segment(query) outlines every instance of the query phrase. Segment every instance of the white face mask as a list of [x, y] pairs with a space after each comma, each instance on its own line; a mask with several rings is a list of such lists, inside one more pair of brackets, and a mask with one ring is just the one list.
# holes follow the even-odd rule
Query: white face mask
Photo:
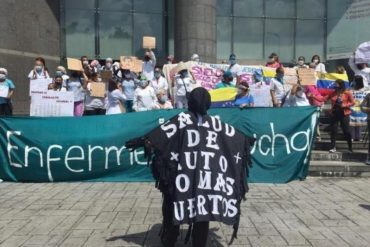
[[2, 81], [6, 80], [6, 75], [4, 74], [0, 74], [0, 81]]
[[304, 66], [304, 61], [300, 60], [299, 62], [298, 60], [298, 64], [302, 66], [303, 64]]
[[314, 59], [313, 62], [313, 63], [318, 64], [319, 62], [319, 60], [318, 59]]
[[296, 92], [296, 94], [298, 97], [302, 97], [303, 96], [303, 92], [304, 91], [300, 90]]
[[369, 73], [370, 73], [370, 68], [368, 66], [366, 69], [365, 67], [362, 71], [362, 72]]

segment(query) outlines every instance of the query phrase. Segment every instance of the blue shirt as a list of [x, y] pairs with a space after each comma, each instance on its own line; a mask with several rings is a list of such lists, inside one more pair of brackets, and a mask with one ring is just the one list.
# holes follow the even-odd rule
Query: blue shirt
[[134, 99], [134, 95], [136, 87], [135, 83], [133, 79], [129, 79], [129, 80], [124, 79], [122, 82], [123, 92], [126, 96], [128, 101], [129, 100], [133, 100]]
[[[9, 79], [7, 79], [3, 82], [0, 82], [0, 87], [3, 88], [8, 88], [9, 92], [12, 89], [16, 88], [15, 87], [14, 83]], [[8, 103], [8, 99], [4, 97], [0, 97], [0, 104], [4, 104]]]
[[254, 104], [254, 99], [252, 95], [248, 94], [248, 95], [242, 97], [238, 97], [238, 95], [234, 103], [235, 106], [239, 107], [244, 104], [248, 105], [248, 106], [252, 104]]

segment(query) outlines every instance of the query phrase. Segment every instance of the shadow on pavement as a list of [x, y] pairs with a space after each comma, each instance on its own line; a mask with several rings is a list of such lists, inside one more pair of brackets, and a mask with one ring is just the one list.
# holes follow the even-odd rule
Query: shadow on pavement
[[360, 204], [359, 205], [359, 206], [365, 209], [370, 211], [370, 205]]
[[[161, 224], [156, 224], [151, 227], [148, 231], [131, 234], [116, 236], [111, 237], [106, 240], [107, 242], [122, 241], [136, 245], [141, 246], [162, 246], [161, 243], [159, 234], [161, 229]], [[209, 235], [208, 239], [207, 246], [218, 247], [223, 247], [224, 245], [222, 240], [221, 233], [219, 228], [211, 228], [209, 231]], [[188, 245], [185, 245], [184, 241], [188, 228], [186, 226], [181, 228], [180, 234], [178, 238], [176, 246], [186, 246], [190, 247], [192, 243], [188, 243]]]

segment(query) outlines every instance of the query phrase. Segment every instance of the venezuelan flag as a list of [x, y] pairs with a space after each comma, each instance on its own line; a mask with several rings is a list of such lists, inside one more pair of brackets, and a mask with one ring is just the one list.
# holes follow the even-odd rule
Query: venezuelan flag
[[349, 80], [347, 74], [329, 73], [325, 73], [327, 74], [321, 74], [321, 75], [317, 81], [317, 87], [320, 93], [324, 96], [331, 94], [334, 90], [335, 85], [335, 81], [339, 79], [343, 80], [345, 83], [346, 88], [349, 88], [350, 86]]
[[229, 107], [233, 107], [236, 95], [237, 95], [237, 89], [233, 87], [226, 87], [228, 88], [223, 88], [211, 90], [209, 92], [211, 96], [211, 100], [212, 104], [211, 105], [212, 108]]

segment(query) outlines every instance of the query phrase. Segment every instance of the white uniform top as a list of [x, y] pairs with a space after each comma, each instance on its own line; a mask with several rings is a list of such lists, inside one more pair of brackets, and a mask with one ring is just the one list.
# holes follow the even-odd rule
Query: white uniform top
[[117, 89], [116, 89], [111, 92], [108, 92], [107, 103], [106, 110], [107, 108], [106, 115], [118, 114], [122, 113], [119, 103], [122, 102], [126, 101], [127, 97], [123, 94], [121, 90]]
[[326, 70], [325, 65], [322, 63], [318, 63], [320, 64], [316, 65], [315, 71], [321, 73], [325, 73], [323, 74], [327, 73]]
[[184, 78], [176, 77], [176, 95], [179, 96], [186, 96], [186, 93], [190, 93], [193, 89], [191, 79], [188, 77]]
[[270, 84], [270, 90], [275, 92], [275, 96], [278, 103], [282, 103], [282, 99], [286, 96], [290, 89], [289, 85], [283, 84], [275, 78], [272, 78]]
[[154, 77], [154, 69], [156, 65], [156, 57], [152, 50], [151, 52], [150, 50], [151, 56], [151, 60], [143, 62], [143, 67], [142, 75], [144, 75], [150, 82]]
[[368, 68], [362, 69], [364, 70], [359, 70], [356, 65], [355, 62], [355, 60], [353, 56], [351, 56], [349, 60], [349, 65], [350, 67], [353, 71], [355, 75], [357, 75], [362, 76], [363, 80], [364, 87], [367, 88], [369, 87], [370, 79], [370, 69]]
[[28, 76], [28, 79], [32, 80], [35, 79], [46, 79], [50, 78], [50, 77], [47, 71], [43, 69], [40, 73], [35, 72], [37, 71], [31, 70]]
[[290, 95], [288, 96], [287, 97], [285, 103], [284, 103], [283, 107], [305, 106], [309, 106], [310, 104], [304, 92], [302, 90], [295, 95], [288, 94]]
[[232, 66], [230, 65], [228, 69], [232, 74], [234, 78], [238, 76], [240, 76], [242, 69], [240, 65], [239, 64], [235, 64]]
[[157, 99], [153, 88], [149, 86], [147, 86], [147, 87], [143, 89], [144, 88], [139, 87], [135, 89], [135, 91], [133, 103], [133, 109], [138, 112], [151, 110], [156, 108]]
[[168, 89], [168, 84], [167, 80], [163, 77], [161, 76], [158, 80], [155, 78], [151, 81], [151, 85], [153, 88], [155, 92], [156, 92], [163, 89], [163, 90], [167, 91]]

